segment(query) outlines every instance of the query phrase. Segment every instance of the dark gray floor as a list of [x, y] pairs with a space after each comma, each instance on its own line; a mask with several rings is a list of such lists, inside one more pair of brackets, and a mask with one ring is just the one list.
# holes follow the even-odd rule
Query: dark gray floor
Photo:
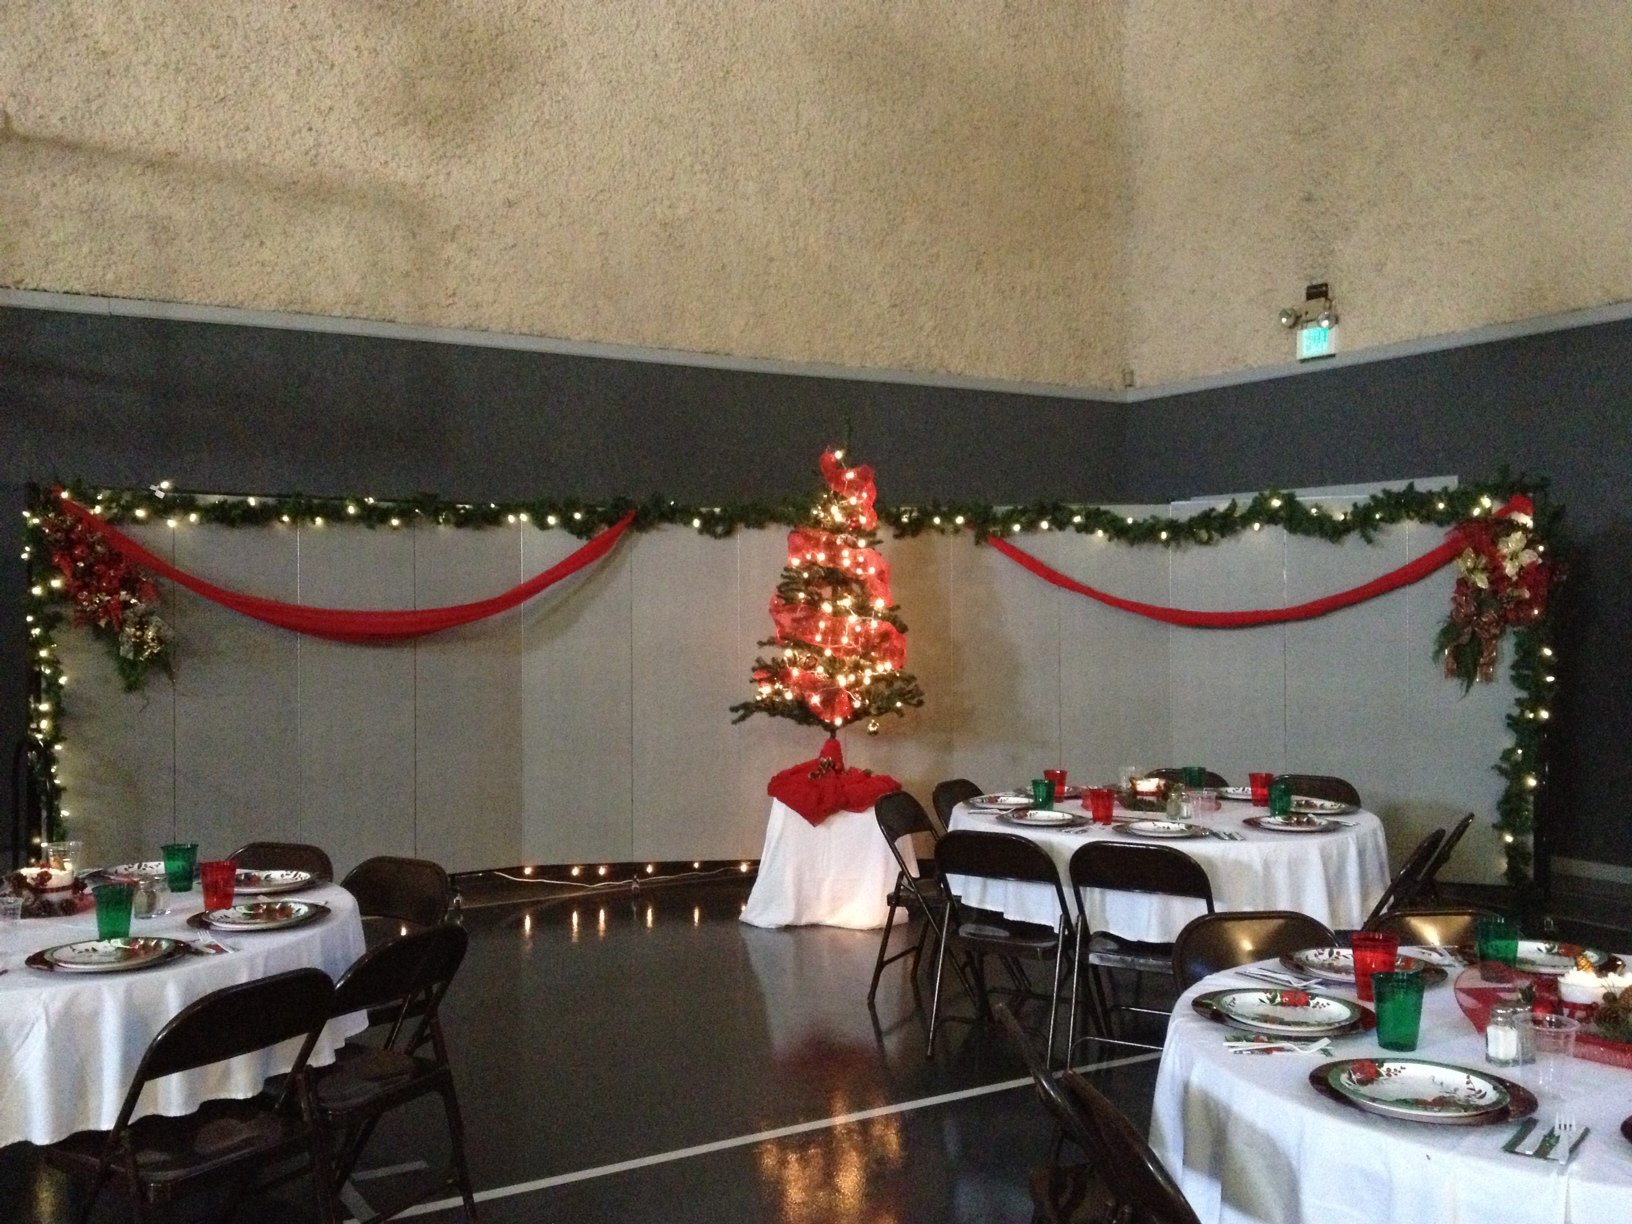
[[[993, 1026], [953, 1025], [929, 1062], [903, 961], [887, 972], [875, 1019], [864, 1000], [879, 935], [826, 928], [762, 931], [737, 921], [748, 884], [740, 879], [603, 897], [497, 904], [467, 911], [472, 950], [444, 1009], [483, 1219], [498, 1224], [527, 1221], [632, 1222], [1029, 1221], [1026, 1170], [1047, 1154], [1052, 1134], [1028, 1086], [978, 1091], [1023, 1077], [1024, 1066]], [[372, 1206], [384, 1206], [447, 1155], [440, 1110], [428, 1103], [381, 1127], [363, 1161], [354, 1188]], [[70, 1217], [76, 1191], [19, 1145], [0, 1151], [0, 1219], [53, 1221]], [[1097, 1081], [1144, 1129], [1155, 1072], [1154, 1061], [1097, 1073]], [[278, 1199], [252, 1204], [244, 1220], [296, 1222], [314, 1218], [298, 1186]], [[436, 1223], [463, 1218], [456, 1209], [417, 1216]], [[883, 1110], [834, 1126], [825, 1119]], [[938, 1104], [928, 1099], [971, 1090], [975, 1093]], [[815, 1127], [781, 1136], [764, 1134], [804, 1124]], [[98, 1210], [97, 1220], [124, 1219], [120, 1212]]]

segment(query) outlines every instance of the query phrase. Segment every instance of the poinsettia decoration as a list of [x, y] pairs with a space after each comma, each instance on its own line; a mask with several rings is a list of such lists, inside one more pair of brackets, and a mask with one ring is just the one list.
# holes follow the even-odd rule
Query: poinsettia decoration
[[154, 579], [68, 515], [52, 511], [43, 515], [40, 526], [46, 540], [52, 567], [58, 571], [63, 592], [72, 604], [74, 623], [84, 625], [109, 644], [126, 691], [141, 688], [151, 667], [170, 673], [171, 628], [156, 612], [160, 594]]
[[1468, 519], [1458, 529], [1466, 548], [1456, 557], [1457, 576], [1449, 614], [1436, 639], [1436, 650], [1443, 658], [1445, 676], [1461, 679], [1466, 690], [1476, 681], [1489, 682], [1494, 678], [1500, 641], [1507, 629], [1533, 626], [1544, 616], [1551, 587], [1562, 577], [1560, 569], [1544, 556], [1545, 546], [1536, 539], [1532, 504], [1527, 497], [1516, 496], [1493, 517]]

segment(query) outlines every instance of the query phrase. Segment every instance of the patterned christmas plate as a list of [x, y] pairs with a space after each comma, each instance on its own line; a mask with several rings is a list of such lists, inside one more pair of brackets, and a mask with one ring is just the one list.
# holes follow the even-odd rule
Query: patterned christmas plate
[[234, 893], [247, 892], [261, 894], [274, 894], [297, 890], [313, 884], [313, 876], [308, 872], [296, 870], [272, 870], [238, 869], [235, 876]]
[[1588, 958], [1595, 972], [1619, 972], [1620, 960], [1605, 951], [1570, 943], [1529, 940], [1518, 940], [1515, 968], [1524, 972], [1547, 975], [1561, 975], [1576, 967], [1576, 957], [1581, 956]]
[[328, 912], [327, 907], [318, 903], [295, 900], [279, 901], [257, 901], [238, 904], [227, 908], [207, 911], [195, 917], [201, 920], [198, 925], [220, 930], [237, 931], [277, 930], [300, 925], [315, 920]]
[[1412, 1121], [1450, 1125], [1481, 1125], [1521, 1118], [1536, 1109], [1535, 1097], [1520, 1086], [1478, 1070], [1422, 1060], [1391, 1058], [1339, 1060], [1320, 1067], [1310, 1074], [1310, 1083], [1326, 1095], [1371, 1113]]
[[1137, 820], [1120, 823], [1117, 827], [1123, 832], [1138, 837], [1166, 839], [1184, 839], [1210, 836], [1208, 830], [1198, 825], [1180, 821], [1152, 820]]
[[970, 806], [993, 808], [1023, 808], [1031, 806], [1033, 800], [1029, 793], [1023, 796], [1012, 793], [996, 793], [987, 795], [981, 795], [969, 801]]
[[1221, 798], [1234, 801], [1251, 802], [1252, 798], [1252, 792], [1251, 787], [1232, 787], [1219, 788], [1218, 792]]
[[146, 968], [164, 962], [176, 953], [179, 947], [178, 941], [165, 938], [125, 938], [119, 939], [79, 941], [46, 949], [36, 955], [45, 967], [66, 972], [91, 973], [116, 972]]
[[1292, 813], [1299, 814], [1325, 816], [1337, 816], [1355, 813], [1360, 809], [1354, 804], [1307, 797], [1293, 796], [1291, 803]]
[[1267, 988], [1210, 991], [1193, 999], [1193, 1007], [1204, 1016], [1243, 1030], [1283, 1036], [1335, 1036], [1375, 1026], [1375, 1015], [1361, 1004], [1345, 999], [1298, 990]]
[[1338, 831], [1345, 827], [1335, 822], [1317, 817], [1304, 815], [1284, 816], [1275, 816], [1271, 815], [1259, 816], [1254, 815], [1243, 818], [1243, 824], [1255, 828], [1267, 831], [1293, 833], [1325, 833]]
[[[1328, 983], [1353, 986], [1354, 980], [1353, 955], [1350, 948], [1328, 948], [1306, 949], [1283, 955], [1280, 964], [1295, 972], [1318, 978]], [[1425, 985], [1432, 986], [1448, 980], [1446, 971], [1417, 957], [1401, 953], [1396, 957], [1395, 971], [1421, 973]]]
[[1034, 827], [1060, 827], [1085, 823], [1087, 819], [1079, 815], [1053, 810], [1029, 809], [1025, 810], [1000, 813], [999, 819], [1018, 825]]

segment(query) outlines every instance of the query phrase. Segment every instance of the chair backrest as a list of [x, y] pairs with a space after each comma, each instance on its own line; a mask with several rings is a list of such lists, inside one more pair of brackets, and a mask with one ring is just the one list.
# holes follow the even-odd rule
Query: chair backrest
[[981, 787], [968, 779], [958, 778], [938, 782], [932, 793], [932, 807], [940, 825], [939, 832], [944, 833], [949, 826], [953, 809], [958, 805], [985, 793]]
[[1476, 908], [1446, 908], [1442, 909], [1412, 908], [1394, 910], [1380, 919], [1375, 929], [1395, 933], [1402, 945], [1441, 947], [1476, 946], [1476, 927], [1479, 917], [1494, 916], [1494, 911]]
[[1085, 916], [1083, 889], [1094, 889], [1166, 895], [1201, 899], [1210, 914], [1214, 909], [1213, 893], [1207, 872], [1194, 858], [1175, 847], [1108, 841], [1086, 841], [1073, 854], [1069, 864], [1069, 877], [1076, 893], [1080, 912]]
[[937, 831], [928, 814], [916, 798], [906, 791], [895, 791], [880, 797], [874, 804], [875, 817], [886, 840], [893, 847], [899, 838], [924, 833], [936, 835]]
[[1006, 1003], [998, 1003], [993, 1010], [1007, 1032], [1012, 1043], [1024, 1059], [1040, 1101], [1068, 1138], [1085, 1152], [1094, 1152], [1093, 1137], [1081, 1107], [1062, 1088], [1058, 1080], [1040, 1058], [1030, 1038], [1014, 1017]]
[[[1185, 772], [1183, 767], [1164, 767], [1147, 771], [1146, 776], [1174, 782], [1185, 782]], [[1228, 781], [1221, 775], [1211, 770], [1203, 769], [1203, 787], [1219, 789], [1229, 786]]]
[[328, 881], [333, 879], [333, 867], [329, 855], [319, 847], [304, 843], [265, 841], [255, 841], [240, 847], [228, 857], [241, 868], [277, 871], [306, 871], [316, 879]]
[[1300, 797], [1325, 800], [1332, 802], [1350, 804], [1359, 807], [1361, 803], [1359, 792], [1352, 784], [1342, 778], [1326, 775], [1294, 774], [1280, 774], [1274, 781], [1289, 783], [1292, 795]]
[[168, 1075], [216, 1063], [300, 1037], [305, 1038], [292, 1071], [302, 1068], [321, 1030], [331, 1016], [335, 989], [327, 974], [307, 967], [219, 989], [189, 1004], [158, 1031], [138, 1066], [121, 1118], [122, 1125], [145, 1083]]
[[342, 881], [342, 886], [355, 896], [362, 916], [395, 919], [426, 927], [442, 923], [453, 908], [457, 894], [442, 866], [428, 860], [391, 856], [375, 856], [357, 865]]
[[949, 874], [1010, 881], [1050, 884], [1055, 891], [1062, 929], [1070, 926], [1070, 912], [1058, 869], [1049, 854], [1035, 843], [1019, 835], [984, 831], [956, 830], [946, 833], [936, 844], [937, 869], [951, 905], [959, 903], [948, 879]]
[[1435, 829], [1425, 836], [1412, 851], [1366, 919], [1361, 929], [1371, 930], [1391, 909], [1409, 907], [1423, 885], [1423, 876], [1446, 837], [1445, 829]]
[[[338, 1016], [360, 1011], [378, 1012], [382, 1009], [398, 1009], [387, 1044], [392, 1044], [403, 1020], [412, 1016], [420, 1019], [405, 1048], [414, 1048], [420, 1035], [434, 1019], [441, 1000], [466, 954], [469, 938], [463, 927], [446, 923], [394, 938], [367, 951], [344, 974], [334, 989], [333, 1014]], [[383, 1022], [384, 1016], [370, 1018]]]
[[1100, 1160], [1097, 1166], [1120, 1207], [1141, 1224], [1199, 1224], [1198, 1218], [1161, 1162], [1121, 1111], [1079, 1074], [1068, 1070], [1061, 1078], [1066, 1091], [1081, 1105]]
[[1293, 911], [1234, 911], [1198, 916], [1183, 928], [1173, 943], [1173, 971], [1180, 990], [1186, 989], [1208, 975], [1224, 970], [1307, 948], [1336, 946], [1336, 939], [1332, 931], [1313, 917]]
[[1457, 846], [1475, 819], [1475, 812], [1469, 812], [1451, 828], [1430, 861], [1423, 870], [1420, 886], [1425, 889], [1430, 888], [1436, 883], [1438, 874], [1451, 857]]

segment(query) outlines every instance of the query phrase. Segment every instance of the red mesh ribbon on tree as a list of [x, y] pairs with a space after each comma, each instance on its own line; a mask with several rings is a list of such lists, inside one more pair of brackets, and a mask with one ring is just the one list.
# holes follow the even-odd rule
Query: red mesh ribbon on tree
[[221, 606], [257, 620], [308, 635], [337, 640], [364, 642], [411, 638], [478, 621], [515, 607], [606, 555], [619, 540], [635, 518], [633, 510], [548, 569], [501, 594], [480, 601], [436, 608], [395, 611], [329, 609], [286, 603], [226, 590], [175, 567], [68, 497], [59, 497], [55, 507], [130, 561]]
[[777, 773], [768, 784], [767, 791], [770, 796], [786, 805], [814, 826], [839, 810], [865, 812], [882, 796], [900, 789], [900, 784], [891, 777], [845, 766], [842, 749], [837, 739], [829, 738], [823, 745], [817, 758], [794, 765]]
[[[987, 543], [1034, 574], [1063, 589], [1089, 597], [1108, 606], [1165, 623], [1196, 628], [1237, 628], [1314, 619], [1415, 583], [1444, 566], [1458, 559], [1478, 534], [1480, 525], [1477, 520], [1450, 528], [1445, 541], [1422, 556], [1360, 586], [1289, 607], [1234, 611], [1204, 611], [1160, 606], [1121, 598], [1074, 580], [999, 537], [990, 537]], [[1520, 495], [1509, 500], [1493, 517], [1515, 517], [1527, 522], [1534, 509], [1529, 499]]]

